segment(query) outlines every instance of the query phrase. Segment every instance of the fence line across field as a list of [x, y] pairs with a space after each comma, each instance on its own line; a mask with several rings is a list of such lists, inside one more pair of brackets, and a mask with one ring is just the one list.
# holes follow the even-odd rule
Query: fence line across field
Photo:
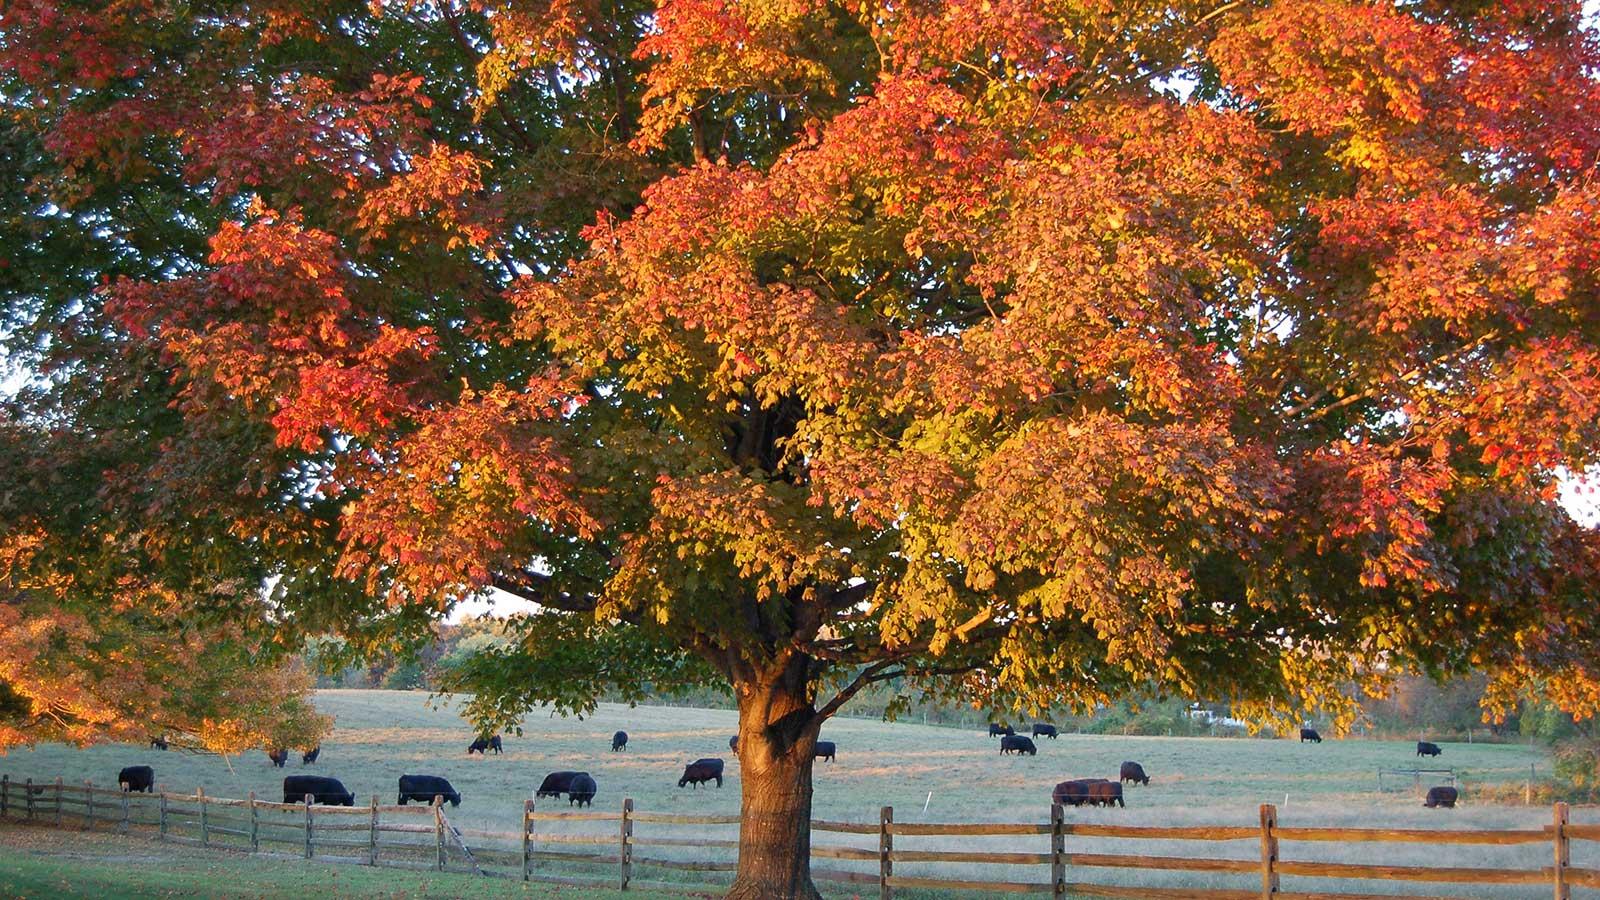
[[1453, 787], [1458, 786], [1458, 775], [1455, 768], [1427, 768], [1394, 767], [1378, 769], [1378, 785], [1380, 792], [1386, 788], [1384, 778], [1410, 780], [1413, 788], [1420, 791], [1424, 777], [1434, 781], [1444, 782]]
[[[1136, 898], [1298, 898], [1302, 900], [1371, 900], [1411, 896], [1284, 890], [1281, 877], [1479, 885], [1549, 885], [1556, 900], [1569, 900], [1573, 887], [1600, 888], [1600, 870], [1571, 865], [1571, 841], [1600, 841], [1600, 825], [1571, 825], [1567, 804], [1557, 803], [1550, 824], [1537, 829], [1413, 829], [1302, 827], [1280, 824], [1276, 807], [1262, 804], [1257, 824], [1178, 827], [1069, 822], [1058, 803], [1043, 823], [896, 823], [893, 807], [882, 807], [875, 823], [813, 820], [812, 877], [818, 881], [877, 886], [881, 900], [904, 888]], [[449, 822], [440, 797], [428, 806], [380, 805], [376, 796], [365, 806], [342, 807], [260, 800], [164, 792], [152, 794], [54, 781], [16, 781], [0, 775], [0, 818], [82, 829], [153, 829], [162, 841], [202, 847], [276, 853], [264, 845], [295, 848], [289, 855], [325, 861], [441, 871], [452, 870], [574, 886], [700, 892], [727, 886], [637, 879], [639, 867], [677, 872], [728, 873], [737, 868], [726, 852], [738, 849], [738, 841], [705, 837], [705, 826], [738, 826], [739, 816], [670, 814], [636, 810], [632, 798], [623, 799], [619, 812], [538, 809], [534, 800], [524, 801], [519, 832], [457, 828]], [[1411, 866], [1285, 859], [1283, 843], [1546, 845], [1551, 864], [1537, 868]], [[1228, 858], [1198, 855], [1080, 852], [1068, 848], [1074, 839], [1185, 841], [1213, 845], [1249, 841], [1259, 845], [1259, 856]], [[1107, 869], [1213, 873], [1259, 879], [1260, 888], [1130, 886], [1078, 880]], [[935, 873], [903, 874], [896, 864], [979, 864], [1038, 869], [1045, 880], [978, 880]], [[1000, 852], [919, 848], [919, 838], [994, 836], [1041, 840], [1037, 849]], [[877, 847], [839, 842], [830, 835], [877, 836]], [[722, 857], [661, 855], [662, 851], [720, 851]], [[684, 825], [698, 829], [692, 838], [660, 832]], [[829, 860], [871, 864], [865, 869], [827, 867]]]

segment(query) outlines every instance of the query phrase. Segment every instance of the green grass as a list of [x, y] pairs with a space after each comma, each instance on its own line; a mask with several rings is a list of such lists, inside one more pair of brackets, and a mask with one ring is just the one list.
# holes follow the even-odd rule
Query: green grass
[[[1443, 743], [1444, 756], [1425, 765], [1454, 767], [1463, 778], [1466, 800], [1454, 811], [1423, 810], [1413, 789], [1378, 791], [1377, 769], [1418, 765], [1411, 742], [1330, 739], [1319, 745], [1277, 740], [1062, 735], [1058, 740], [1040, 739], [1037, 757], [999, 756], [997, 742], [980, 731], [840, 718], [825, 726], [823, 737], [839, 743], [838, 762], [817, 764], [815, 814], [819, 818], [876, 823], [881, 806], [894, 806], [896, 821], [1047, 821], [1051, 786], [1073, 777], [1115, 777], [1122, 760], [1139, 760], [1153, 779], [1149, 787], [1127, 787], [1128, 809], [1068, 811], [1069, 822], [1255, 825], [1259, 803], [1277, 803], [1281, 824], [1421, 828], [1534, 828], [1549, 822], [1549, 809], [1473, 804], [1473, 786], [1523, 781], [1531, 764], [1548, 774], [1547, 752], [1527, 745]], [[575, 769], [592, 772], [600, 787], [595, 809], [613, 813], [628, 796], [640, 811], [736, 815], [740, 802], [738, 761], [726, 748], [736, 720], [731, 711], [607, 705], [583, 720], [531, 715], [521, 737], [507, 735], [504, 756], [466, 757], [472, 732], [451, 709], [431, 709], [420, 692], [323, 691], [317, 703], [338, 721], [317, 765], [301, 769], [297, 754], [284, 772], [271, 768], [261, 751], [229, 758], [117, 745], [77, 748], [49, 745], [13, 752], [0, 766], [13, 779], [113, 782], [121, 765], [152, 764], [164, 790], [240, 798], [253, 789], [262, 799], [281, 800], [282, 775], [302, 771], [339, 777], [366, 804], [375, 794], [383, 805], [394, 802], [396, 778], [403, 773], [443, 775], [463, 794], [463, 805], [446, 813], [457, 827], [514, 833], [522, 803], [550, 770]], [[1285, 849], [1292, 858], [1436, 865], [1543, 865], [1551, 851], [1544, 844], [1509, 848], [1351, 847], [1303, 844]], [[1074, 839], [1070, 852], [1252, 856], [1259, 851], [1247, 842], [1213, 846]], [[729, 779], [723, 788], [679, 789], [675, 785], [684, 763], [702, 755], [726, 758]], [[1042, 881], [1040, 869], [907, 864], [901, 873]], [[1041, 838], [923, 839], [916, 849], [1046, 850]], [[1167, 884], [1166, 876], [1103, 871], [1074, 873], [1076, 879]], [[733, 839], [737, 827], [650, 828], [665, 836]], [[731, 852], [661, 849], [648, 852], [667, 857], [731, 858]], [[816, 843], [875, 845], [876, 837], [817, 835]], [[548, 830], [614, 831], [614, 823], [559, 823]], [[627, 753], [609, 753], [610, 735], [620, 727], [632, 736]], [[1586, 845], [1574, 845], [1574, 865], [1600, 865]], [[865, 870], [873, 864], [825, 860], [818, 867]], [[1352, 881], [1345, 888], [1380, 893], [1386, 885]], [[1217, 886], [1243, 884], [1224, 876], [1198, 876]], [[1331, 889], [1332, 883], [1301, 881], [1301, 887]], [[639, 877], [666, 878], [658, 868]], [[1578, 811], [1579, 821], [1595, 820], [1589, 811]]]
[[533, 884], [474, 876], [401, 871], [213, 851], [188, 851], [137, 837], [73, 834], [69, 849], [62, 849], [59, 833], [39, 827], [0, 826], [0, 898], [129, 898], [152, 897], [275, 898], [302, 900], [307, 897], [376, 898], [450, 898], [455, 897], [596, 898], [600, 900], [649, 900], [678, 895], [641, 891], [617, 892]]

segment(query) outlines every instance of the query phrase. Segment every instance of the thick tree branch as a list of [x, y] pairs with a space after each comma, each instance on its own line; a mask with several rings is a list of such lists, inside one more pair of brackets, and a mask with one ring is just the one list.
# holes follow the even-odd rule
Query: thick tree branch
[[554, 589], [554, 580], [547, 576], [531, 573], [521, 572], [513, 574], [496, 573], [490, 581], [494, 587], [519, 598], [546, 608], [569, 612], [594, 612], [598, 606], [599, 600], [595, 595], [576, 596], [566, 591]]
[[[1497, 328], [1485, 334], [1473, 342], [1429, 360], [1365, 390], [1344, 397], [1326, 406], [1318, 408], [1306, 415], [1302, 422], [1311, 422], [1340, 409], [1375, 396], [1384, 390], [1398, 383], [1408, 382], [1422, 375], [1432, 367], [1451, 362], [1466, 355], [1500, 336], [1500, 332]], [[1285, 419], [1292, 419], [1308, 411], [1332, 392], [1333, 388], [1327, 386], [1285, 413]]]
[[852, 681], [816, 712], [815, 719], [819, 721], [829, 718], [858, 693], [870, 684], [886, 681], [913, 673], [926, 676], [952, 676], [965, 674], [978, 668], [977, 662], [952, 666], [921, 668], [908, 665], [901, 665], [900, 661], [910, 654], [892, 659], [886, 659], [865, 668]]

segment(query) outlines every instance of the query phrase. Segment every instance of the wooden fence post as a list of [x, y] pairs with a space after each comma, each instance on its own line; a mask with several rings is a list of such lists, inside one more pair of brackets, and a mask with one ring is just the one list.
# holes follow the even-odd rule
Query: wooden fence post
[[1268, 900], [1279, 891], [1279, 877], [1274, 867], [1278, 857], [1278, 841], [1275, 834], [1276, 824], [1276, 808], [1271, 804], [1261, 804], [1260, 811], [1261, 837], [1261, 859], [1262, 897]]
[[58, 776], [55, 781], [54, 825], [58, 829], [62, 827], [63, 787], [63, 777]]
[[128, 834], [131, 825], [129, 792], [125, 790], [120, 793], [121, 819], [119, 826], [119, 834]]
[[532, 823], [532, 816], [535, 806], [535, 801], [530, 799], [524, 801], [524, 815], [522, 821], [522, 879], [527, 882], [530, 878], [530, 860], [531, 844], [530, 835]]
[[442, 810], [442, 797], [435, 796], [432, 804], [435, 822], [436, 850], [436, 870], [442, 872], [445, 868], [445, 855], [444, 820]]
[[892, 876], [892, 864], [891, 855], [893, 847], [893, 837], [892, 833], [893, 813], [892, 806], [883, 806], [880, 812], [880, 900], [892, 900], [893, 889], [889, 882]]
[[207, 806], [206, 799], [203, 788], [196, 788], [196, 799], [199, 809], [199, 821], [202, 846], [208, 846], [209, 842], [209, 831], [207, 817]]
[[167, 794], [163, 791], [158, 795], [159, 803], [159, 839], [165, 841], [167, 837], [168, 825], [168, 811]]
[[7, 816], [9, 812], [9, 774], [4, 775], [0, 775], [0, 818]]
[[305, 812], [304, 831], [304, 856], [308, 859], [313, 858], [313, 831], [314, 827], [313, 814], [313, 795], [307, 793], [304, 797]]
[[84, 783], [86, 788], [85, 795], [86, 830], [93, 831], [95, 822], [94, 788], [92, 780], [86, 780]]
[[1064, 897], [1066, 893], [1064, 806], [1058, 802], [1053, 802], [1051, 809], [1051, 862], [1052, 896], [1059, 898]]
[[632, 813], [634, 806], [632, 798], [624, 798], [621, 813], [619, 857], [620, 861], [619, 890], [627, 891], [631, 877], [631, 867], [633, 824]]
[[378, 795], [373, 795], [371, 802], [370, 823], [368, 855], [368, 866], [377, 866], [379, 824], [379, 800]]
[[25, 815], [26, 819], [31, 821], [34, 817], [34, 793], [32, 779], [28, 778], [25, 782]]
[[252, 853], [259, 851], [258, 823], [258, 810], [256, 804], [256, 795], [255, 791], [250, 791], [247, 798], [247, 807], [249, 819], [249, 832], [250, 848]]
[[1567, 833], [1567, 826], [1569, 822], [1569, 808], [1567, 802], [1557, 802], [1554, 807], [1553, 824], [1554, 858], [1553, 875], [1555, 900], [1570, 900], [1570, 887], [1567, 881], [1567, 869], [1570, 865], [1570, 843]]

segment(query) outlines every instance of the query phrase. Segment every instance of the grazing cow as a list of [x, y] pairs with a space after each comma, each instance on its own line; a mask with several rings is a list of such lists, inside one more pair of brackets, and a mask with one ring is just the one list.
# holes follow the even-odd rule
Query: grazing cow
[[1299, 734], [1301, 743], [1310, 742], [1321, 744], [1322, 740], [1320, 735], [1315, 729], [1307, 728], [1301, 728]]
[[1048, 737], [1055, 740], [1058, 736], [1058, 731], [1055, 725], [1045, 723], [1033, 723], [1031, 734], [1035, 737]]
[[1150, 779], [1138, 762], [1126, 761], [1121, 763], [1119, 781], [1136, 783], [1148, 786]]
[[327, 805], [354, 806], [354, 797], [339, 780], [329, 777], [309, 775], [285, 776], [283, 783], [284, 795], [284, 803], [301, 803], [308, 794], [312, 797], [315, 804]]
[[431, 804], [436, 796], [458, 807], [461, 801], [461, 796], [444, 777], [429, 775], [401, 775], [398, 782], [399, 797], [397, 803], [403, 806], [410, 800]]
[[559, 798], [562, 794], [570, 792], [573, 780], [582, 773], [574, 771], [557, 771], [547, 775], [536, 792], [535, 797], [555, 797]]
[[490, 745], [489, 738], [480, 736], [473, 741], [469, 746], [467, 752], [469, 756], [475, 753], [483, 755]]
[[498, 734], [489, 737], [488, 748], [498, 755], [502, 754], [503, 750], [502, 736]]
[[818, 741], [815, 746], [814, 753], [814, 758], [818, 758], [825, 759], [829, 761], [835, 761], [836, 757], [836, 743], [832, 741]]
[[302, 765], [315, 764], [320, 754], [320, 744], [307, 751], [302, 752]]
[[280, 748], [268, 752], [269, 759], [274, 767], [283, 768], [286, 764], [288, 757], [288, 750]]
[[1125, 807], [1123, 796], [1123, 785], [1119, 782], [1114, 782], [1102, 779], [1095, 779], [1090, 781], [1088, 788], [1089, 794], [1089, 804], [1097, 806], [1112, 806]]
[[1025, 753], [1031, 756], [1036, 755], [1037, 751], [1036, 745], [1029, 737], [1017, 735], [1007, 735], [1002, 737], [1000, 747], [1000, 754], [1020, 754]]
[[992, 737], [997, 736], [1011, 736], [1015, 734], [1014, 728], [1008, 725], [1002, 725], [994, 723], [990, 723], [988, 727], [988, 736]]
[[1453, 808], [1458, 798], [1458, 791], [1456, 787], [1442, 786], [1436, 786], [1429, 789], [1424, 805], [1427, 808]]
[[118, 782], [124, 791], [153, 793], [154, 776], [152, 766], [127, 766], [119, 771]]
[[1058, 783], [1052, 793], [1052, 802], [1063, 805], [1081, 806], [1089, 802], [1089, 779], [1076, 779]]
[[592, 806], [592, 801], [597, 792], [597, 785], [594, 779], [586, 772], [579, 772], [571, 781], [569, 791], [569, 805], [576, 805], [580, 807], [587, 805]]
[[736, 735], [729, 738], [729, 747], [732, 752], [737, 753], [738, 751], [738, 736]]
[[687, 765], [678, 784], [680, 788], [688, 784], [693, 784], [696, 788], [701, 784], [715, 780], [719, 789], [723, 783], [724, 761], [718, 758], [702, 758]]
[[628, 734], [624, 731], [619, 730], [613, 734], [611, 748], [612, 752], [625, 751], [628, 741]]
[[151, 748], [164, 751], [168, 750], [168, 743], [164, 736], [153, 738], [150, 743]]
[[1425, 756], [1432, 757], [1438, 757], [1442, 752], [1441, 748], [1436, 744], [1430, 742], [1418, 741], [1416, 748], [1416, 756], [1421, 757]]

